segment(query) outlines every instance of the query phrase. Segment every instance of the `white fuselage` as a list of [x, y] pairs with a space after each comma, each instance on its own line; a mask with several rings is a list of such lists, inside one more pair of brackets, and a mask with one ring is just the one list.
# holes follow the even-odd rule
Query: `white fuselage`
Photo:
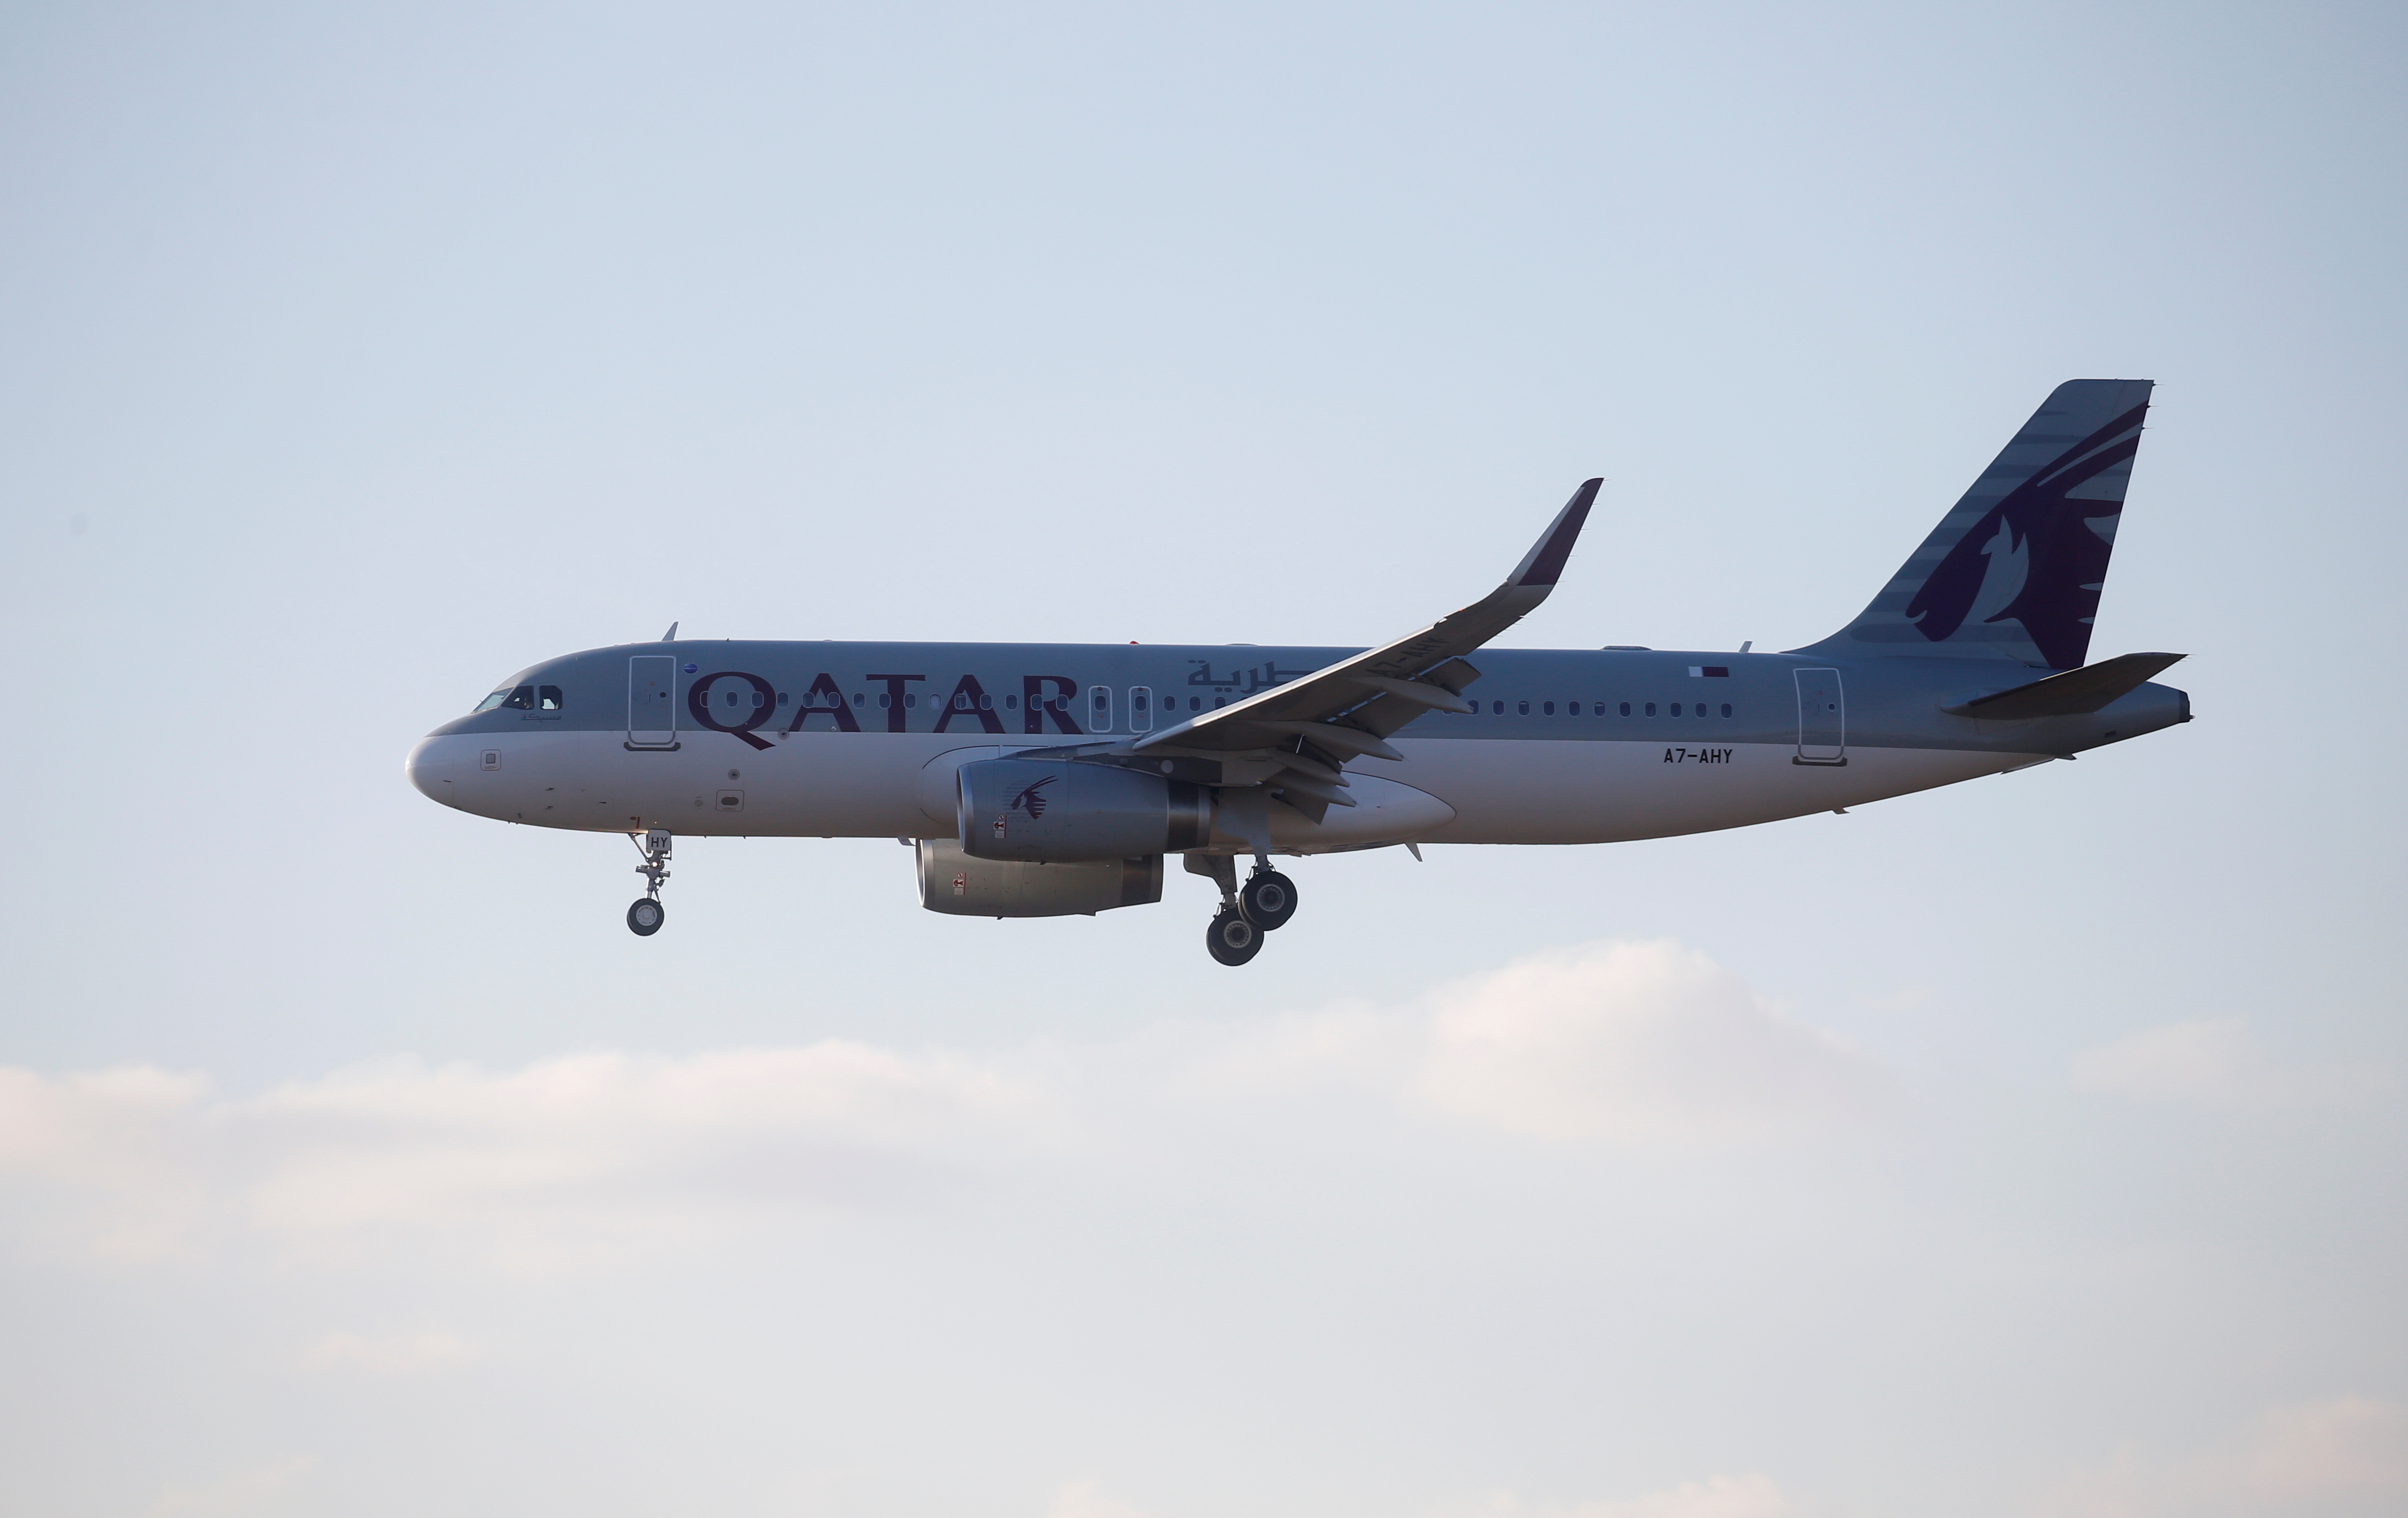
[[[2020, 767], [2049, 755], [1952, 749], [1854, 749], [1845, 766], [1797, 764], [1794, 744], [1398, 738], [1402, 762], [1361, 761], [1349, 772], [1359, 805], [1332, 809], [1319, 825], [1282, 808], [1272, 817], [1280, 844], [1304, 852], [1397, 842], [1516, 844], [1612, 842], [1728, 828], [1845, 807]], [[618, 732], [539, 730], [501, 735], [437, 735], [421, 741], [408, 761], [412, 783], [447, 806], [497, 820], [580, 830], [630, 832], [657, 827], [690, 836], [951, 837], [955, 833], [953, 772], [957, 765], [1032, 746], [1028, 740], [966, 743], [960, 734], [799, 732], [757, 752], [706, 733], [674, 752], [630, 751]]]

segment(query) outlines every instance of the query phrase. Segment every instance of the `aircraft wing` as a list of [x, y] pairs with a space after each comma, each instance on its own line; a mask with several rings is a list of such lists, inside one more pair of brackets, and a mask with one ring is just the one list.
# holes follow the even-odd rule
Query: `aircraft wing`
[[1340, 770], [1358, 757], [1402, 758], [1384, 739], [1429, 709], [1464, 714], [1474, 708], [1458, 693], [1480, 673], [1464, 659], [1538, 607], [1553, 591], [1602, 482], [1594, 478], [1583, 483], [1512, 573], [1489, 595], [1408, 636], [1144, 738], [1131, 746], [1138, 752], [1181, 752], [1258, 758], [1277, 767], [1266, 772], [1285, 799], [1317, 818], [1329, 804], [1352, 806]]

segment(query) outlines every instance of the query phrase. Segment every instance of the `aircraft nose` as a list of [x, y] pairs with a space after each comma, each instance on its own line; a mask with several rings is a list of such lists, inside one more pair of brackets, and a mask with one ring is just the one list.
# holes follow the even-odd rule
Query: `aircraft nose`
[[405, 760], [405, 775], [410, 784], [423, 795], [444, 805], [457, 807], [461, 805], [454, 771], [459, 767], [456, 754], [460, 741], [456, 737], [431, 735], [415, 745]]

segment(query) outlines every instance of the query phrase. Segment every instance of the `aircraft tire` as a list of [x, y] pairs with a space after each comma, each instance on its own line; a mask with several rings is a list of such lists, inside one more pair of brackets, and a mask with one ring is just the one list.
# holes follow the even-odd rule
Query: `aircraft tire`
[[1245, 883], [1239, 895], [1240, 909], [1251, 922], [1267, 933], [1283, 925], [1294, 916], [1297, 903], [1296, 888], [1288, 877], [1274, 870], [1257, 870]]
[[638, 936], [648, 937], [657, 932], [665, 923], [665, 909], [661, 903], [650, 897], [638, 899], [631, 905], [626, 913], [626, 924], [630, 930]]
[[1240, 911], [1225, 908], [1214, 915], [1209, 926], [1207, 936], [1208, 951], [1216, 962], [1230, 967], [1245, 965], [1259, 952], [1263, 939], [1261, 931]]

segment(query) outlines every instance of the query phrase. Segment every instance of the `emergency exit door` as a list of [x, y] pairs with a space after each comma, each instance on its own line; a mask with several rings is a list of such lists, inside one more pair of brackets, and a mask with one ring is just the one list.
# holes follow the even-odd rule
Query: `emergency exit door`
[[1799, 739], [1793, 763], [1815, 765], [1844, 765], [1845, 717], [1843, 690], [1839, 670], [1831, 668], [1809, 668], [1793, 671], [1799, 709]]
[[676, 660], [671, 656], [646, 655], [630, 657], [629, 668], [627, 743], [632, 748], [668, 748], [676, 746], [675, 697]]

